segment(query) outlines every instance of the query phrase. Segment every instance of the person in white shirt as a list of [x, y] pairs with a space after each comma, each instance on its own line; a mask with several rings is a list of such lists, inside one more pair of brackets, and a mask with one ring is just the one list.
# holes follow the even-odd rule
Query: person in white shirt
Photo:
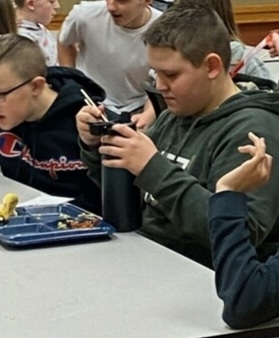
[[151, 124], [155, 118], [154, 109], [143, 88], [143, 82], [149, 79], [149, 68], [146, 48], [142, 39], [142, 35], [152, 23], [160, 16], [161, 12], [149, 6], [152, 0], [108, 0], [104, 1], [82, 1], [79, 5], [75, 5], [63, 23], [58, 39], [59, 61], [61, 65], [80, 68], [88, 76], [105, 89], [106, 93], [105, 105], [107, 113], [113, 118], [123, 112], [132, 112], [132, 121], [136, 123], [138, 128], [144, 128]]
[[15, 0], [16, 10], [17, 16], [18, 34], [26, 37], [37, 43], [41, 49], [45, 57], [47, 66], [53, 66], [58, 65], [58, 59], [57, 42], [55, 36], [45, 27], [50, 23], [57, 11], [60, 7], [59, 0], [42, 0], [38, 1], [30, 0]]

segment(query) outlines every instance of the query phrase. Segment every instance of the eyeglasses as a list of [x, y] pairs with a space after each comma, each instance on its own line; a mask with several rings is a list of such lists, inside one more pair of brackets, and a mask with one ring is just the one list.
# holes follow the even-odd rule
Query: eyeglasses
[[0, 102], [2, 102], [6, 100], [6, 96], [11, 93], [22, 87], [33, 80], [34, 77], [31, 78], [16, 86], [11, 89], [4, 92], [0, 92]]

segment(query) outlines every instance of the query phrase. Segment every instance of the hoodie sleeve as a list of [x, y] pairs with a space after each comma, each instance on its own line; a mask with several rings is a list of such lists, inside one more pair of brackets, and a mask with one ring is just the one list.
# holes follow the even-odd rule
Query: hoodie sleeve
[[242, 329], [254, 326], [279, 316], [279, 250], [275, 256], [272, 256], [264, 263], [259, 262], [255, 248], [253, 247], [249, 238], [249, 232], [246, 227], [248, 219], [247, 203], [246, 196], [240, 193], [225, 191], [212, 196], [209, 201], [209, 226], [212, 248], [213, 264], [216, 272], [215, 279], [218, 296], [224, 301], [223, 318], [226, 323], [233, 328], [238, 329]]

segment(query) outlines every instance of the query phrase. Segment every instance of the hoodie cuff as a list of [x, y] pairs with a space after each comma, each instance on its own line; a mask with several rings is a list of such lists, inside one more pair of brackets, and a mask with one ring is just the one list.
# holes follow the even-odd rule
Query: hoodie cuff
[[248, 217], [247, 196], [243, 193], [231, 191], [223, 191], [212, 195], [209, 199], [209, 220], [222, 217], [229, 218], [240, 218], [244, 217], [244, 218]]

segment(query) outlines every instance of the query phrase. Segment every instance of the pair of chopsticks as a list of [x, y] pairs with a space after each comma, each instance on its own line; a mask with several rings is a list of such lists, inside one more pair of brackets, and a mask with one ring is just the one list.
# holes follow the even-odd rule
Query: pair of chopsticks
[[[97, 107], [96, 105], [90, 97], [86, 92], [84, 89], [80, 89], [80, 90], [84, 97], [84, 101], [87, 105], [95, 107]], [[104, 122], [108, 122], [108, 120], [106, 116], [102, 113], [101, 112], [101, 117]]]

